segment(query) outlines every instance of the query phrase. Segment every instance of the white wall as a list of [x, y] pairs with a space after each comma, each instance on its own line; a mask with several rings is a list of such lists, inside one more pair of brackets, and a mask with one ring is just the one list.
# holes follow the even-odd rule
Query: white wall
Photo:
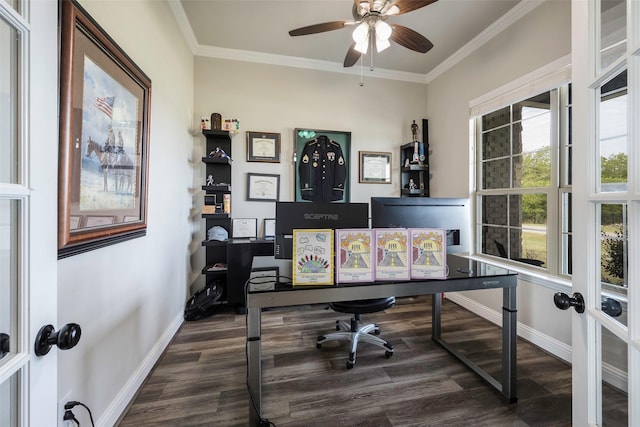
[[[432, 174], [432, 193], [434, 197], [456, 196], [469, 197], [469, 162], [473, 161], [469, 146], [469, 102], [556, 60], [570, 54], [570, 2], [561, 0], [548, 0], [538, 7], [438, 78], [429, 83], [427, 100], [432, 153], [430, 166]], [[570, 343], [571, 325], [569, 313], [557, 310], [553, 304], [553, 290], [520, 279], [518, 290], [518, 321], [526, 327], [527, 338], [544, 346], [537, 338], [546, 339], [552, 345], [556, 345], [566, 352]], [[500, 314], [502, 300], [500, 291], [490, 292], [483, 291], [460, 294], [464, 299], [458, 302], [469, 303], [472, 309], [489, 310]]]
[[[191, 174], [190, 159], [192, 138], [188, 131], [193, 118], [193, 57], [178, 28], [166, 2], [143, 0], [132, 2], [117, 2], [102, 0], [84, 0], [80, 3], [152, 80], [149, 162], [148, 224], [147, 236], [60, 260], [58, 272], [58, 325], [75, 321], [82, 326], [82, 337], [77, 347], [67, 352], [59, 352], [58, 374], [58, 397], [82, 401], [91, 408], [98, 425], [113, 425], [132, 397], [138, 385], [163, 350], [182, 320], [182, 309], [187, 296], [187, 279], [189, 271], [188, 248], [191, 230], [189, 221]], [[83, 426], [91, 424], [83, 411], [75, 411]]]
[[[402, 144], [411, 141], [411, 123], [426, 117], [426, 85], [365, 77], [365, 86], [359, 86], [360, 76], [227, 60], [197, 57], [195, 61], [195, 123], [200, 116], [209, 117], [214, 111], [228, 118], [238, 118], [242, 130], [232, 139], [232, 217], [258, 218], [260, 228], [263, 218], [275, 217], [275, 203], [246, 201], [246, 177], [248, 172], [280, 174], [280, 201], [292, 201], [294, 197], [294, 166], [292, 161], [295, 128], [305, 128], [351, 132], [350, 179], [352, 202], [369, 202], [371, 196], [400, 196], [400, 162], [399, 149]], [[392, 153], [392, 184], [358, 184], [358, 151], [383, 151]], [[246, 131], [276, 132], [281, 134], [281, 163], [258, 163], [246, 161]], [[193, 257], [192, 265], [193, 271], [200, 271], [204, 264], [203, 249]], [[202, 166], [196, 165], [194, 188], [203, 184], [205, 179]], [[193, 236], [195, 243], [204, 238], [204, 222], [195, 218], [194, 227], [201, 227], [200, 233]], [[195, 139], [198, 152], [194, 158], [204, 155], [204, 137], [198, 135]], [[203, 286], [203, 280], [199, 278], [196, 286]]]

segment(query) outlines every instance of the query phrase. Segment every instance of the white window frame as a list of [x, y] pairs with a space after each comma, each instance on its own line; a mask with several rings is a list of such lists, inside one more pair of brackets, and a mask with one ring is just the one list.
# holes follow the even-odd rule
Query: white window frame
[[[471, 133], [471, 152], [476, 154], [473, 164], [471, 191], [474, 237], [474, 256], [487, 259], [494, 263], [506, 263], [512, 268], [533, 278], [538, 277], [544, 280], [553, 280], [563, 285], [570, 286], [570, 276], [562, 273], [562, 268], [568, 263], [562, 253], [562, 218], [560, 213], [562, 208], [562, 195], [571, 192], [571, 188], [566, 179], [567, 173], [566, 155], [560, 155], [560, 150], [565, 150], [568, 132], [566, 125], [568, 118], [564, 104], [559, 106], [559, 114], [563, 115], [558, 126], [558, 138], [553, 138], [551, 149], [551, 184], [541, 192], [547, 192], [547, 253], [546, 268], [542, 269], [519, 262], [514, 262], [481, 253], [482, 241], [482, 227], [478, 201], [483, 193], [479, 186], [481, 179], [480, 121], [483, 115], [522, 101], [550, 90], [557, 89], [564, 91], [571, 79], [570, 56], [566, 56], [549, 64], [476, 99], [470, 101], [469, 106]], [[531, 192], [540, 193], [540, 189], [526, 189], [515, 190], [510, 194], [521, 194]], [[561, 92], [561, 99], [568, 99], [565, 93]], [[509, 194], [510, 190], [500, 191], [500, 194]]]

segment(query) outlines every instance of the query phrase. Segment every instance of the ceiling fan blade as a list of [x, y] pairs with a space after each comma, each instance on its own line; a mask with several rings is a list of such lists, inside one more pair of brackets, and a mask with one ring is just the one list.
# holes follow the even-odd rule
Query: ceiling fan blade
[[344, 28], [346, 25], [353, 24], [353, 21], [333, 21], [331, 22], [321, 23], [303, 27], [299, 28], [289, 31], [289, 36], [296, 36], [307, 35], [325, 32]]
[[[356, 10], [360, 10], [361, 6], [362, 7], [366, 8], [367, 12], [369, 10], [371, 10], [372, 2], [374, 0], [354, 0], [354, 5], [356, 8]], [[364, 3], [367, 3], [367, 5], [362, 4]]]
[[395, 0], [394, 5], [398, 7], [400, 11], [395, 15], [399, 15], [407, 13], [429, 5], [437, 1], [438, 0]]
[[393, 30], [390, 39], [395, 42], [411, 50], [422, 53], [428, 52], [434, 45], [425, 37], [413, 30], [404, 26], [396, 24], [390, 24]]
[[361, 55], [360, 51], [355, 50], [356, 43], [354, 42], [353, 42], [348, 50], [344, 60], [343, 66], [346, 67], [351, 67], [356, 64], [356, 63], [359, 59]]

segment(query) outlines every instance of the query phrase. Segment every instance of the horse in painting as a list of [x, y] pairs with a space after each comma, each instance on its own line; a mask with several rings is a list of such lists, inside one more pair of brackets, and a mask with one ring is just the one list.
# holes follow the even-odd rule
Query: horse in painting
[[108, 151], [89, 136], [87, 142], [86, 157], [90, 158], [93, 154], [99, 160], [103, 173], [103, 191], [108, 192], [108, 177], [110, 174], [113, 178], [114, 192], [121, 193], [130, 193], [132, 190], [132, 176], [134, 165], [130, 157], [125, 152], [118, 152]]

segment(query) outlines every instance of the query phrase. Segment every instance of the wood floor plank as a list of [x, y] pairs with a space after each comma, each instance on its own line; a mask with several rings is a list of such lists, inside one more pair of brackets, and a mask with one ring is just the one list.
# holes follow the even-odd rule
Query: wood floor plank
[[[265, 310], [262, 317], [263, 415], [279, 427], [309, 426], [313, 427], [480, 426], [571, 426], [571, 367], [526, 341], [518, 338], [518, 403], [509, 404], [480, 378], [431, 339], [431, 296], [410, 298], [398, 298], [395, 306], [382, 312], [364, 316], [363, 323], [379, 323], [382, 337], [394, 344], [395, 354], [388, 359], [381, 348], [365, 344], [358, 345], [356, 366], [349, 371], [345, 366], [349, 350], [348, 343], [326, 343], [318, 350], [315, 345], [316, 336], [332, 332], [338, 319], [348, 321], [348, 315], [333, 312], [323, 304]], [[184, 323], [119, 422], [122, 427], [171, 426], [190, 427], [213, 426], [230, 427], [247, 426], [249, 399], [246, 384], [246, 318], [230, 309], [222, 307], [216, 315], [200, 321]], [[501, 332], [499, 327], [445, 299], [443, 303], [443, 336], [459, 351], [500, 378], [501, 372]], [[615, 425], [626, 416], [625, 396], [612, 389], [607, 389], [605, 419]]]

